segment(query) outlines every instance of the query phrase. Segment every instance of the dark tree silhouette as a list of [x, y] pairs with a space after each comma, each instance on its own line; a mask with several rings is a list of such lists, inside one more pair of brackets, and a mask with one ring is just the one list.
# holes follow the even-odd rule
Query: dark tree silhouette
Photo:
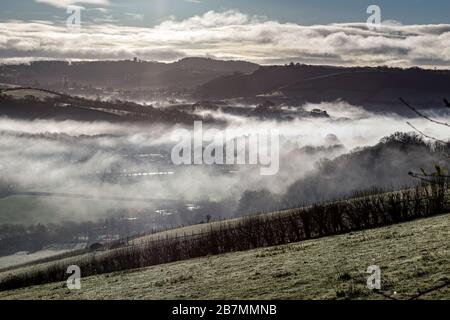
[[445, 104], [449, 109], [450, 107], [450, 103], [446, 98], [443, 99]]

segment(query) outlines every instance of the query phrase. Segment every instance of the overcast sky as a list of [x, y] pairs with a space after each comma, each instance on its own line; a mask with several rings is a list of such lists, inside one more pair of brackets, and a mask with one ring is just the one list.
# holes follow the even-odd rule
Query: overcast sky
[[[188, 56], [206, 56], [225, 59], [242, 59], [264, 64], [285, 63], [289, 61], [345, 65], [380, 65], [446, 67], [450, 65], [450, 0], [399, 0], [391, 1], [340, 0], [117, 0], [2, 0], [0, 14], [0, 62], [16, 62], [40, 59], [129, 59], [135, 56], [148, 60], [171, 61]], [[69, 30], [66, 26], [68, 4], [83, 7], [81, 15], [81, 30]], [[383, 27], [373, 30], [368, 29], [365, 23], [369, 15], [366, 11], [370, 4], [380, 5]]]

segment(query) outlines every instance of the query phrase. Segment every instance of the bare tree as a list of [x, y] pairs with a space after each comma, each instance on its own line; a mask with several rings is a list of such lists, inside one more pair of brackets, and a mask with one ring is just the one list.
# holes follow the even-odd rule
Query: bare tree
[[[447, 174], [448, 170], [442, 167], [438, 164], [435, 164], [434, 167], [435, 171], [430, 173], [422, 168], [420, 173], [410, 172], [409, 175], [416, 178], [429, 183], [436, 183], [436, 182], [440, 184], [444, 183], [450, 179], [450, 175]], [[414, 107], [403, 98], [398, 98], [402, 103], [420, 117], [440, 126], [450, 127], [449, 123], [436, 120], [424, 114]], [[425, 133], [419, 129], [409, 122], [406, 123], [415, 131], [424, 137], [434, 141], [443, 146], [448, 146], [449, 142], [432, 136]], [[443, 100], [446, 107], [450, 108], [450, 102], [444, 98]], [[446, 152], [444, 155], [445, 159], [449, 159], [450, 157]]]

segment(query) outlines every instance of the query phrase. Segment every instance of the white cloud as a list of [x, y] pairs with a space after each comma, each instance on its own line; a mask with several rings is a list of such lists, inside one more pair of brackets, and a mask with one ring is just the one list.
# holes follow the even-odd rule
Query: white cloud
[[109, 0], [35, 0], [35, 2], [42, 3], [61, 8], [67, 8], [68, 6], [75, 5], [83, 4], [94, 5], [106, 6], [109, 5]]
[[185, 56], [206, 56], [227, 59], [243, 59], [265, 64], [295, 61], [307, 63], [317, 63], [347, 65], [385, 65], [406, 66], [419, 65], [427, 67], [438, 66], [450, 66], [450, 24], [428, 25], [402, 25], [395, 23], [388, 23], [376, 30], [369, 30], [365, 23], [304, 26], [292, 23], [282, 23], [258, 16], [250, 16], [234, 10], [222, 12], [211, 11], [199, 16], [194, 16], [184, 20], [169, 19], [154, 27], [131, 27], [108, 24], [83, 24], [80, 32], [69, 32], [65, 26], [39, 22], [29, 22], [11, 21], [0, 23], [0, 56], [3, 60], [48, 58], [63, 59], [120, 59], [138, 56], [143, 59], [149, 59], [169, 61]]

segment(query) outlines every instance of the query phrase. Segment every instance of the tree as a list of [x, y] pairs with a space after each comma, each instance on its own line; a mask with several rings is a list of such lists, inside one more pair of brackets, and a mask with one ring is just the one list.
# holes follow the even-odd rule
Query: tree
[[[430, 173], [422, 168], [420, 169], [420, 173], [414, 172], [409, 172], [409, 175], [413, 177], [429, 183], [446, 184], [450, 177], [447, 173], [449, 171], [438, 164], [435, 164], [434, 167], [435, 171]], [[424, 114], [410, 104], [402, 98], [398, 98], [404, 105], [415, 113], [420, 117], [425, 119], [428, 121], [437, 125], [448, 127], [450, 128], [450, 124], [446, 122], [439, 121], [432, 118]], [[417, 128], [409, 122], [407, 123], [410, 127], [421, 135], [436, 142], [441, 145], [448, 146], [450, 141], [444, 141], [435, 137], [426, 134], [421, 130]], [[444, 98], [443, 100], [446, 107], [450, 108], [450, 104], [448, 100]], [[448, 159], [450, 158], [449, 154], [444, 154], [445, 158]]]
[[252, 214], [266, 212], [276, 209], [278, 205], [279, 201], [278, 197], [266, 189], [264, 189], [257, 191], [246, 191], [242, 194], [237, 211], [238, 214]]

